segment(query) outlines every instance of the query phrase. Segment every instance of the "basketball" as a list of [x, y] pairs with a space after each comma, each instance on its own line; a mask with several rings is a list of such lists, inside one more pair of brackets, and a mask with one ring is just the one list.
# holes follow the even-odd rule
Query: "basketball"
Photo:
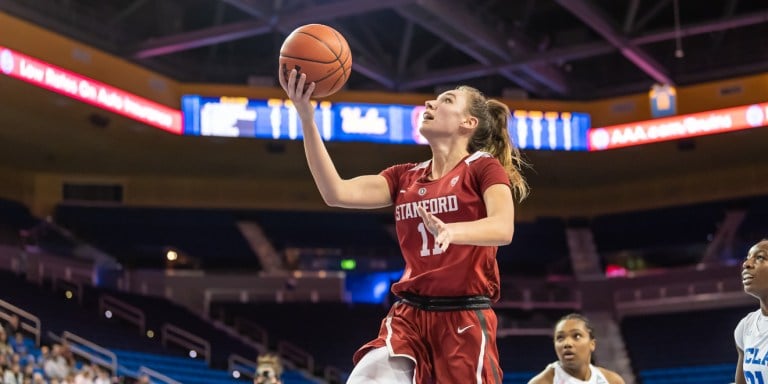
[[279, 62], [280, 68], [287, 80], [290, 70], [295, 68], [300, 74], [306, 74], [306, 84], [317, 83], [312, 97], [322, 98], [331, 95], [341, 89], [347, 81], [351, 73], [352, 61], [351, 51], [345, 38], [336, 30], [328, 26], [320, 24], [308, 24], [295, 29], [285, 40], [281, 48]]

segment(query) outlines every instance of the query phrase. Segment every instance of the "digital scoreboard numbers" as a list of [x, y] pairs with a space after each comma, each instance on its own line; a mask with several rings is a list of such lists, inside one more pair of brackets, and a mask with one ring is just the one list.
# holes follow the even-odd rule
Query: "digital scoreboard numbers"
[[[238, 97], [205, 97], [194, 95], [187, 95], [182, 98], [182, 109], [184, 116], [184, 134], [190, 135], [294, 140], [302, 138], [300, 119], [290, 100], [276, 99], [250, 99]], [[386, 144], [426, 144], [426, 140], [418, 133], [425, 107], [421, 106], [390, 104], [313, 102], [315, 113], [315, 122], [324, 140], [347, 142], [372, 142]], [[586, 137], [590, 122], [589, 114], [565, 112], [519, 111], [513, 112], [509, 122], [510, 135], [516, 145], [522, 149], [551, 150], [587, 150]]]

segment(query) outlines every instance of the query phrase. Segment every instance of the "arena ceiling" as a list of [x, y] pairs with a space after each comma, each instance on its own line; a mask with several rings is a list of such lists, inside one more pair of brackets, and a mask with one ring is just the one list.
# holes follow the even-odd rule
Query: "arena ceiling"
[[[354, 69], [347, 88], [358, 90], [411, 91], [431, 93], [446, 84], [469, 83], [492, 95], [508, 94], [536, 98], [580, 100], [644, 91], [655, 81], [668, 81], [680, 85], [768, 71], [768, 9], [767, 1], [749, 0], [513, 0], [315, 0], [0, 0], [0, 10], [129, 60], [180, 81], [244, 84], [249, 80], [274, 85], [279, 45], [295, 26], [308, 22], [322, 22], [334, 26], [347, 37], [354, 53]], [[262, 177], [309, 178], [300, 143], [257, 140], [175, 136], [7, 77], [0, 77], [0, 164], [26, 170], [83, 174], [167, 174], [179, 177]], [[602, 153], [556, 153], [530, 150], [527, 155], [534, 168], [527, 173], [534, 188], [615, 183], [768, 163], [763, 144], [768, 140], [766, 129], [700, 138], [685, 143], [671, 142]], [[427, 158], [427, 148], [415, 146], [387, 146], [358, 143], [329, 143], [329, 147], [345, 177], [379, 170], [395, 162]], [[679, 8], [680, 28], [675, 27], [674, 9]], [[679, 47], [683, 57], [674, 55]]]
[[431, 93], [442, 86], [465, 83], [477, 86], [490, 95], [573, 100], [613, 96], [647, 90], [654, 82], [682, 85], [766, 71], [768, 67], [768, 50], [763, 49], [768, 39], [768, 2], [759, 0], [311, 0], [0, 0], [0, 9], [182, 81], [246, 84], [250, 80], [259, 84], [275, 84], [277, 56], [284, 37], [298, 25], [313, 22], [327, 23], [347, 37], [354, 55], [354, 71], [347, 87], [362, 90], [411, 91]]

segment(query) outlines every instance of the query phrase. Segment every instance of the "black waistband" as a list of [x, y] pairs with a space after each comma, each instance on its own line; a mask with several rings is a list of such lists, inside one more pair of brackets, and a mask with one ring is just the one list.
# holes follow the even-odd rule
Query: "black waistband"
[[463, 310], [486, 309], [491, 308], [492, 301], [489, 297], [480, 295], [476, 296], [444, 297], [426, 297], [404, 292], [399, 295], [402, 303], [427, 311], [454, 311]]

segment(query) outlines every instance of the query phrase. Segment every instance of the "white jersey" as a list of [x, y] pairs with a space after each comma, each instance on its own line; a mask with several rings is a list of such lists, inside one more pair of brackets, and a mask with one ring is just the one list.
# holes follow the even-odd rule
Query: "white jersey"
[[608, 382], [602, 371], [593, 365], [589, 365], [591, 373], [589, 380], [585, 381], [576, 378], [570, 375], [560, 366], [559, 362], [550, 363], [550, 367], [554, 368], [554, 375], [553, 384], [607, 384]]
[[760, 309], [759, 309], [745, 316], [739, 323], [735, 329], [734, 336], [737, 347], [743, 351], [744, 357], [742, 366], [746, 382], [750, 384], [766, 383], [768, 379], [768, 318], [762, 314]]

